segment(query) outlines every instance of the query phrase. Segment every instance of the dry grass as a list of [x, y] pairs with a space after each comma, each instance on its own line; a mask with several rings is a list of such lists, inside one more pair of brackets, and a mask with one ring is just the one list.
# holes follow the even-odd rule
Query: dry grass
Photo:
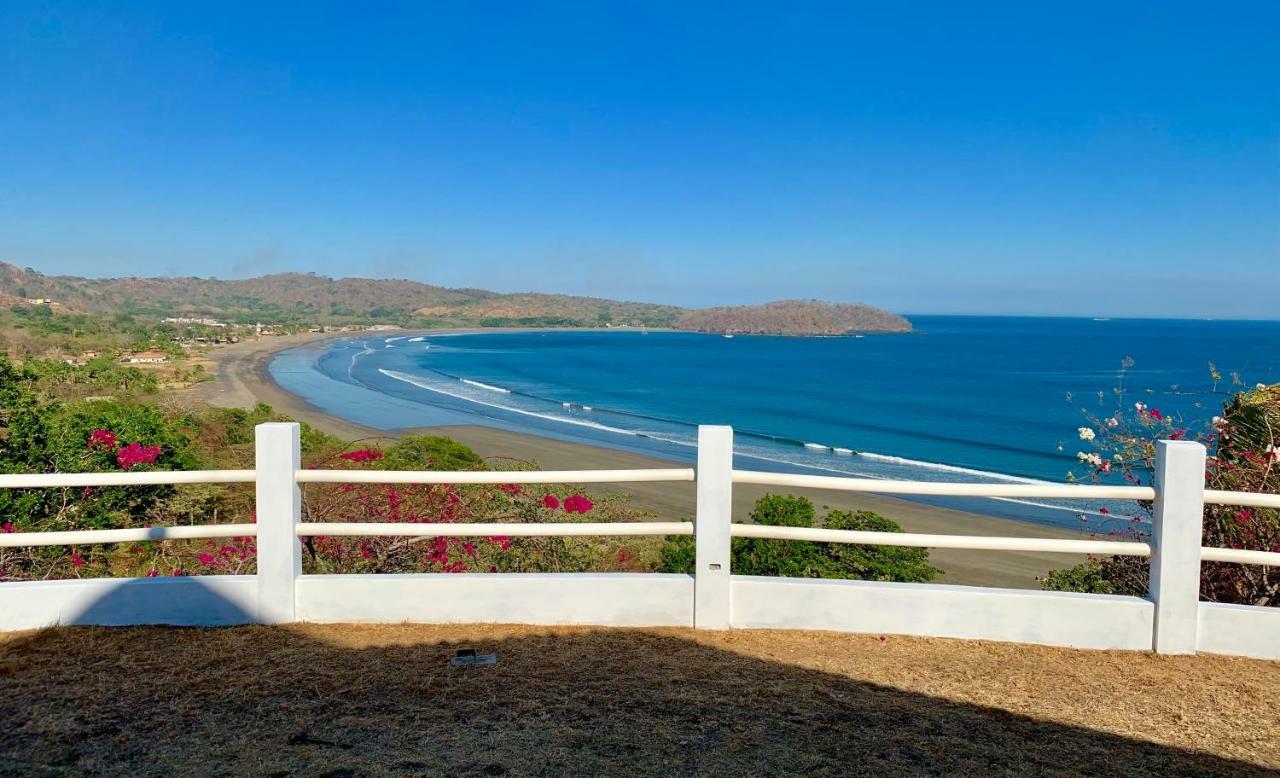
[[[454, 626], [302, 625], [284, 628], [73, 628], [0, 636], [0, 774], [380, 775], [385, 774], [535, 775], [750, 774], [1266, 774], [1280, 768], [1280, 664], [1215, 657], [1159, 657], [1140, 653], [1071, 651], [1020, 645], [819, 633]], [[498, 652], [497, 667], [448, 667], [454, 649], [466, 646]]]

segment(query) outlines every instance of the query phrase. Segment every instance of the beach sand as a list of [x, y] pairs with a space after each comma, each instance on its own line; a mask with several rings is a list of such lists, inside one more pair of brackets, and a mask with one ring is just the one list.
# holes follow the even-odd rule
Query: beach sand
[[[537, 463], [543, 469], [609, 469], [686, 466], [651, 457], [594, 446], [563, 441], [478, 425], [453, 426], [394, 431], [374, 430], [327, 414], [275, 384], [266, 369], [275, 351], [340, 335], [311, 333], [276, 337], [229, 345], [214, 352], [217, 379], [182, 392], [188, 399], [222, 407], [250, 408], [262, 401], [276, 410], [350, 441], [391, 437], [407, 431], [444, 435], [464, 443], [486, 457], [508, 457]], [[1036, 524], [986, 516], [876, 495], [797, 489], [786, 491], [807, 496], [819, 507], [872, 510], [897, 522], [907, 532], [1046, 538], [1079, 538], [1082, 534]], [[1036, 578], [1055, 568], [1069, 567], [1084, 560], [1084, 556], [1033, 552], [980, 551], [932, 549], [930, 560], [944, 571], [937, 581], [945, 583], [1016, 588], [1038, 588]], [[689, 519], [694, 515], [694, 483], [641, 483], [591, 488], [629, 494], [633, 505], [664, 519]], [[781, 489], [751, 485], [734, 485], [734, 521], [745, 521], [759, 496]]]

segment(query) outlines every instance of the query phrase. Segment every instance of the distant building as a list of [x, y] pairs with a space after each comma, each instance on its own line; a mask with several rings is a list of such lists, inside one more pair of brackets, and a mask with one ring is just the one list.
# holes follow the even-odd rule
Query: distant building
[[227, 324], [211, 318], [175, 317], [167, 317], [162, 320], [164, 323], [193, 325], [191, 324], [213, 327], [225, 328]]
[[162, 352], [156, 351], [143, 351], [126, 355], [121, 361], [130, 364], [159, 364], [166, 363], [168, 359], [167, 355]]

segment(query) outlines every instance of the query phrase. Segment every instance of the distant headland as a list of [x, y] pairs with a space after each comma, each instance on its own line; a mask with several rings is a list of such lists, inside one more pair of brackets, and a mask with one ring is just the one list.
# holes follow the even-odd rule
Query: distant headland
[[288, 273], [230, 280], [196, 277], [132, 277], [100, 279], [46, 275], [37, 270], [0, 262], [0, 308], [26, 309], [56, 317], [64, 315], [133, 316], [182, 323], [209, 323], [213, 326], [267, 326], [273, 333], [300, 331], [311, 328], [386, 326], [429, 329], [452, 327], [604, 328], [609, 327], [675, 328], [680, 330], [793, 335], [836, 335], [857, 332], [907, 332], [912, 326], [903, 318], [869, 306], [792, 300], [753, 306], [700, 309], [561, 294], [500, 293], [479, 289], [452, 289], [404, 279], [329, 278], [315, 274]]
[[870, 306], [859, 304], [833, 303], [814, 300], [785, 300], [750, 306], [717, 307], [690, 311], [682, 315], [675, 323], [674, 328], [687, 331], [807, 336], [820, 335], [834, 336], [861, 333], [902, 333], [911, 331], [912, 324], [901, 316]]

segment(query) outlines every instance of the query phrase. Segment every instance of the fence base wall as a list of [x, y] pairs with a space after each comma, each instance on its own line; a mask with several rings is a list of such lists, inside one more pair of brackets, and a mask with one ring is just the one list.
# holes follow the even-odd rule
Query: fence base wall
[[1197, 650], [1202, 652], [1240, 656], [1262, 659], [1280, 660], [1280, 608], [1201, 602], [1198, 611], [1198, 631]]
[[693, 626], [694, 577], [676, 574], [465, 574], [304, 575], [297, 581], [297, 616], [300, 621], [331, 622], [505, 623], [628, 626]]
[[220, 626], [254, 623], [256, 619], [257, 578], [252, 575], [162, 578], [68, 580], [6, 583], [0, 586], [0, 632], [55, 626], [88, 625], [116, 626], [135, 625]]
[[735, 575], [732, 587], [733, 626], [744, 628], [801, 629], [994, 640], [1079, 648], [1151, 650], [1153, 605], [1142, 598], [927, 584], [910, 584], [861, 581], [781, 579]]

